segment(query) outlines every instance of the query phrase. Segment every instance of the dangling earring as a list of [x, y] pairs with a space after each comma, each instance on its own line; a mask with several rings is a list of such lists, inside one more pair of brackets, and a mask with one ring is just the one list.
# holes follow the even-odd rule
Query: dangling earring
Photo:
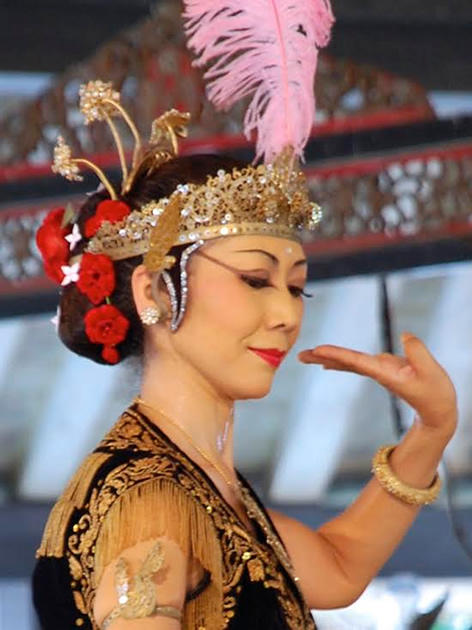
[[161, 315], [159, 310], [155, 307], [150, 306], [145, 308], [140, 314], [140, 318], [143, 325], [150, 326], [157, 324], [160, 320]]

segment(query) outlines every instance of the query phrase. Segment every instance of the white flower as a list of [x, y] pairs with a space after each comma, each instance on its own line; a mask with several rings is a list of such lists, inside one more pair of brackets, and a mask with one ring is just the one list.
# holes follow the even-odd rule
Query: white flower
[[68, 248], [72, 251], [76, 245], [76, 244], [82, 240], [82, 236], [80, 232], [79, 228], [77, 224], [73, 224], [73, 228], [71, 233], [65, 237], [65, 240], [70, 244]]
[[65, 265], [61, 266], [61, 270], [64, 274], [64, 277], [61, 283], [62, 286], [66, 286], [73, 282], [77, 282], [79, 279], [80, 261], [70, 266]]

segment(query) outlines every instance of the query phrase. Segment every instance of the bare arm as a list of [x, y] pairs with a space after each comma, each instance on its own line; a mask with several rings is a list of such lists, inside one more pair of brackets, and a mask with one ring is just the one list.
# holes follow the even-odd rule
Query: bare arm
[[[187, 558], [174, 541], [165, 538], [140, 543], [126, 550], [105, 569], [97, 590], [94, 607], [94, 616], [98, 626], [113, 630], [180, 630], [182, 622], [174, 617], [183, 610], [187, 582]], [[123, 580], [123, 567], [125, 567], [127, 580]], [[157, 562], [149, 562], [153, 554]]]
[[[308, 605], [314, 608], [334, 608], [348, 605], [356, 600], [394, 551], [417, 516], [419, 508], [402, 502], [389, 494], [373, 479], [347, 510], [315, 531], [294, 520], [277, 513], [272, 513], [272, 517], [289, 551]], [[420, 341], [412, 336], [405, 340], [406, 358], [383, 355], [372, 357], [338, 348], [328, 347], [314, 354], [316, 361], [332, 369], [347, 370], [370, 376], [407, 401], [416, 409], [420, 417], [393, 452], [390, 462], [393, 472], [404, 482], [416, 488], [426, 488], [431, 485], [444, 449], [454, 432], [457, 421], [456, 402], [454, 389], [444, 370], [437, 364]]]

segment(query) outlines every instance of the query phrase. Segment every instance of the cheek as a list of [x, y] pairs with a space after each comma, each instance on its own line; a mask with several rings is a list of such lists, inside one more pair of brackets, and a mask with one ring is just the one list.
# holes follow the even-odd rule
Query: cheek
[[197, 369], [209, 382], [214, 383], [217, 388], [235, 399], [251, 399], [264, 397], [270, 390], [274, 375], [271, 370], [258, 368], [253, 356], [248, 354], [245, 341], [254, 335], [263, 324], [263, 306], [258, 299], [257, 292], [252, 292], [237, 278], [231, 281], [214, 277], [202, 286], [197, 283], [189, 284], [189, 301], [187, 311], [181, 326], [174, 336], [174, 346], [182, 357]]
[[186, 313], [179, 329], [173, 337], [173, 345], [181, 357], [193, 364], [202, 373], [212, 380], [217, 379], [234, 379], [233, 368], [241, 372], [241, 361], [246, 350], [245, 343], [262, 324], [262, 311], [257, 301], [238, 278], [222, 278], [216, 273], [210, 277], [206, 273], [204, 278], [195, 277], [189, 281], [189, 298]]
[[193, 294], [189, 293], [192, 301], [189, 319], [195, 314], [195, 321], [200, 322], [202, 326], [212, 329], [214, 334], [222, 334], [225, 338], [230, 337], [236, 340], [252, 333], [261, 323], [261, 310], [258, 306], [257, 302], [238, 278], [224, 279], [217, 278], [202, 287], [197, 285]]

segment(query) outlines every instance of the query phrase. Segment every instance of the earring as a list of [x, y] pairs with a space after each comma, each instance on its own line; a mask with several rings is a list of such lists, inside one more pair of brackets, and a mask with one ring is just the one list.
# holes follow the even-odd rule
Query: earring
[[150, 326], [157, 324], [160, 320], [161, 315], [159, 310], [155, 307], [150, 307], [143, 308], [143, 310], [140, 314], [140, 318], [143, 325]]

